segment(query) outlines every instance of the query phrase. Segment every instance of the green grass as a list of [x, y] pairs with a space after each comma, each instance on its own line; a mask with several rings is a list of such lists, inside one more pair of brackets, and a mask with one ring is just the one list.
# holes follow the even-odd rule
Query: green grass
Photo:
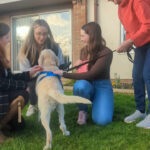
[[[71, 135], [66, 137], [62, 135], [62, 133], [59, 128], [58, 120], [58, 116], [56, 112], [53, 112], [51, 120], [51, 128], [53, 133], [52, 150], [150, 150], [150, 130], [147, 130], [135, 127], [136, 123], [130, 124], [125, 124], [123, 121], [124, 117], [133, 112], [135, 107], [134, 96], [131, 95], [115, 94], [115, 107], [114, 118], [112, 123], [106, 126], [99, 126], [93, 123], [91, 117], [91, 105], [89, 108], [89, 115], [88, 124], [83, 126], [79, 126], [76, 122], [78, 113], [77, 105], [65, 105], [65, 119], [68, 129], [71, 133]], [[26, 128], [20, 132], [14, 133], [9, 133], [9, 136], [13, 137], [13, 140], [7, 142], [1, 146], [0, 145], [0, 150], [42, 150], [45, 144], [45, 131], [40, 122], [38, 122], [38, 116], [37, 114], [31, 117], [25, 117], [26, 123]], [[23, 112], [25, 114], [27, 107], [27, 105]], [[71, 94], [69, 91], [67, 94]]]

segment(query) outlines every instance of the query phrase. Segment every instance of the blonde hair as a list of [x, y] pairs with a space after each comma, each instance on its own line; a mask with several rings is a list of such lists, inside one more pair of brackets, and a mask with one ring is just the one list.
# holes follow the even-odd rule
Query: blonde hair
[[37, 63], [37, 60], [39, 56], [38, 46], [34, 38], [34, 30], [37, 26], [41, 26], [46, 28], [48, 31], [48, 35], [46, 41], [45, 41], [43, 49], [48, 48], [48, 49], [52, 49], [56, 55], [58, 55], [58, 51], [57, 44], [54, 40], [52, 33], [49, 26], [45, 20], [41, 19], [36, 19], [38, 20], [35, 20], [31, 27], [27, 37], [26, 38], [26, 39], [20, 51], [19, 52], [19, 58], [18, 56], [19, 62], [20, 62], [24, 61], [27, 57], [32, 67], [34, 65]]

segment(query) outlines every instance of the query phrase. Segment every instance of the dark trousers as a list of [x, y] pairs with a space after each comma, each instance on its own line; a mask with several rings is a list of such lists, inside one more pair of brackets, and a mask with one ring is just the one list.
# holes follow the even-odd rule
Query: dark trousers
[[[149, 102], [150, 100], [150, 43], [149, 43], [141, 47], [136, 48], [135, 51], [134, 63], [133, 70], [133, 82], [135, 98], [136, 105], [136, 109], [139, 110], [144, 113], [145, 111], [145, 84], [147, 89], [148, 95]], [[150, 103], [149, 104], [149, 111], [150, 109]]]
[[28, 83], [29, 91], [29, 96], [30, 104], [32, 105], [36, 105], [37, 103], [37, 97], [35, 89], [36, 81], [36, 79], [34, 79]]
[[22, 96], [24, 98], [25, 104], [25, 106], [28, 102], [29, 97], [29, 93], [25, 90], [14, 90], [16, 91], [11, 91], [9, 94], [9, 101], [10, 103], [19, 96]]

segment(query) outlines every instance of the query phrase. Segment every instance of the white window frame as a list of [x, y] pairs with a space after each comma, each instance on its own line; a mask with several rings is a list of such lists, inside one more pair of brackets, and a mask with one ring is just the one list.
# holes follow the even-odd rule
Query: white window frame
[[125, 41], [125, 36], [126, 32], [122, 24], [121, 25], [121, 36], [120, 43], [121, 43]]
[[[126, 32], [122, 24], [121, 25], [121, 33], [120, 44], [124, 42], [126, 39], [126, 34], [125, 36]], [[130, 53], [133, 54], [134, 52], [134, 50], [131, 50]], [[125, 53], [119, 53], [122, 54], [127, 54]]]
[[[37, 13], [28, 14], [22, 15], [12, 16], [11, 19], [11, 29], [12, 27], [12, 22], [14, 18], [17, 19], [17, 18], [26, 17], [39, 16], [44, 14], [48, 14], [59, 13], [67, 11], [70, 13], [70, 17], [71, 25], [69, 26], [71, 26], [70, 30], [71, 36], [71, 44], [70, 42], [71, 46], [70, 49], [71, 47], [70, 57], [69, 55], [71, 63], [72, 61], [72, 10], [70, 9], [60, 9], [62, 10], [48, 11]], [[18, 70], [19, 71], [14, 71], [13, 64], [13, 59], [14, 61], [13, 54], [13, 42], [12, 29], [11, 31], [11, 54], [10, 52], [11, 56], [11, 64], [12, 72], [14, 73], [18, 73], [22, 72]]]

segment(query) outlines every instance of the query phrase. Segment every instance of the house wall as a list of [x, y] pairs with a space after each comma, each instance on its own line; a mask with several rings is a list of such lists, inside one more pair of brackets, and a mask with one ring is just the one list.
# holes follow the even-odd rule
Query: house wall
[[[11, 17], [13, 16], [22, 15], [26, 15], [30, 14], [54, 11], [71, 8], [72, 10], [72, 47], [73, 53], [72, 51], [73, 65], [79, 57], [80, 50], [82, 46], [82, 44], [80, 41], [80, 30], [82, 25], [88, 22], [93, 21], [94, 21], [94, 0], [82, 0], [82, 2], [76, 0], [72, 0], [72, 4], [59, 5], [55, 6], [48, 6], [40, 8], [35, 8], [12, 12], [10, 14], [0, 15], [0, 18], [1, 22], [4, 22], [10, 25], [11, 23]], [[112, 3], [107, 1], [108, 0], [97, 0], [98, 3], [97, 8], [97, 21], [100, 25], [102, 29], [102, 33], [104, 38], [106, 41], [107, 45], [110, 49], [114, 50], [120, 45], [121, 33], [120, 22], [118, 18], [117, 11], [117, 6]], [[131, 79], [132, 77], [132, 72], [131, 74], [132, 67], [132, 63], [129, 62], [127, 58], [126, 54], [119, 54], [115, 52], [114, 51], [113, 63], [112, 61], [111, 70], [111, 78], [114, 79], [115, 77], [119, 77], [122, 79]], [[8, 45], [7, 50], [7, 55], [9, 59], [11, 59], [10, 54], [10, 45]]]
[[[102, 34], [103, 36], [106, 41], [108, 47], [112, 50], [114, 50], [120, 45], [121, 41], [121, 26], [120, 22], [118, 18], [117, 6], [112, 3], [113, 2], [109, 2], [106, 0], [98, 0], [97, 13], [98, 18], [97, 21], [100, 25], [102, 30]], [[126, 54], [119, 54], [115, 52], [114, 51], [113, 61], [111, 67], [111, 78], [120, 77], [120, 79], [131, 79], [132, 77], [132, 65], [133, 65], [128, 59]], [[87, 22], [94, 21], [94, 0], [88, 0], [87, 3]]]
[[79, 2], [75, 0], [75, 1], [73, 0], [73, 8], [72, 19], [73, 39], [72, 37], [73, 49], [72, 55], [73, 61], [73, 66], [75, 63], [77, 59], [78, 61], [80, 54], [80, 50], [82, 46], [83, 46], [81, 41], [80, 40], [80, 30], [83, 24], [87, 23], [87, 0], [82, 0], [82, 3]]
[[[61, 10], [68, 9], [72, 9], [72, 5], [70, 4], [66, 4], [64, 5], [58, 5], [48, 6], [40, 8], [25, 9], [25, 10], [20, 11], [16, 11], [9, 13], [5, 13], [5, 15], [0, 15], [0, 22], [3, 22], [9, 25], [10, 27], [11, 25], [11, 18], [14, 16], [22, 16], [34, 14], [48, 12]], [[6, 48], [7, 52], [7, 54], [6, 54], [8, 59], [11, 63], [11, 44], [12, 43], [8, 44]]]

